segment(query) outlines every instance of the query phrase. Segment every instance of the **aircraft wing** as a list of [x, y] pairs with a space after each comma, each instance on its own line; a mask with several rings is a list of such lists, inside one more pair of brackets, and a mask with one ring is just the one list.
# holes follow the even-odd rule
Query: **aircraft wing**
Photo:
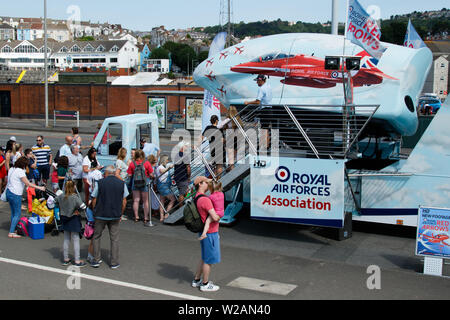
[[361, 72], [364, 74], [370, 75], [374, 75], [376, 76], [385, 78], [393, 80], [398, 80], [398, 79], [388, 75], [382, 72], [381, 70], [372, 68], [373, 69], [360, 69], [359, 72]]

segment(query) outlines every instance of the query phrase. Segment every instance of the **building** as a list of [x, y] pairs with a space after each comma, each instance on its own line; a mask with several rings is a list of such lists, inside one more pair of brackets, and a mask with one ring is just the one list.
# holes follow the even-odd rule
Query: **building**
[[[22, 69], [32, 70], [35, 69], [44, 69], [44, 42], [42, 39], [32, 41], [27, 40], [21, 41], [16, 40], [12, 41], [0, 41], [0, 64], [5, 69], [15, 70]], [[54, 59], [49, 56], [49, 65], [54, 67]], [[51, 55], [51, 43], [49, 45], [49, 51]]]
[[149, 72], [159, 72], [163, 74], [170, 72], [170, 60], [168, 59], [144, 59], [143, 62], [142, 66], [142, 71]]
[[14, 40], [15, 36], [14, 37], [15, 33], [14, 28], [9, 25], [5, 23], [1, 23], [3, 24], [0, 24], [0, 41], [7, 40]]
[[[110, 75], [125, 75], [129, 74], [131, 68], [136, 69], [139, 59], [139, 55], [138, 48], [130, 42], [122, 40], [114, 41], [75, 41], [57, 42], [53, 40], [49, 40], [49, 67], [58, 69], [62, 71], [93, 72], [106, 72]], [[44, 41], [41, 39], [32, 41], [0, 41], [0, 64], [8, 69], [44, 69]]]
[[449, 65], [450, 57], [450, 41], [448, 40], [446, 41], [427, 41], [425, 42], [428, 47], [433, 53], [433, 63], [423, 88], [423, 93], [433, 93], [437, 94], [442, 101], [446, 99], [448, 95], [448, 91], [450, 84], [450, 80], [449, 73], [450, 69]]
[[72, 36], [70, 31], [66, 24], [62, 24], [58, 23], [60, 24], [48, 24], [47, 27], [47, 31], [48, 37], [49, 39], [53, 39], [59, 42], [63, 42], [70, 41], [72, 40]]
[[72, 71], [79, 72], [106, 72], [110, 75], [128, 75], [133, 69], [136, 70], [139, 60], [139, 56], [138, 47], [126, 40], [116, 40], [114, 41], [73, 41], [58, 43], [53, 46], [53, 51], [52, 56], [55, 60], [55, 66], [60, 70], [68, 72]]

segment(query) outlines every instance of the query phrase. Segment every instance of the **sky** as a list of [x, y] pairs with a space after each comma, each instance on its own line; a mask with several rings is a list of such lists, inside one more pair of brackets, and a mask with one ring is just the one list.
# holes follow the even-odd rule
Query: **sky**
[[[60, 19], [66, 19], [80, 16], [82, 21], [120, 23], [125, 28], [137, 31], [149, 31], [154, 27], [164, 25], [166, 29], [182, 29], [190, 27], [211, 26], [220, 24], [220, 0], [108, 0], [47, 0], [47, 13], [49, 18]], [[250, 22], [266, 20], [270, 21], [280, 19], [284, 21], [321, 22], [331, 21], [331, 6], [332, 0], [282, 0], [278, 1], [270, 0], [231, 0], [233, 9], [232, 22], [237, 23], [241, 21]], [[365, 9], [373, 8], [373, 13], [378, 14], [381, 19], [387, 19], [392, 15], [409, 13], [415, 11], [439, 10], [450, 7], [449, 0], [358, 0]], [[12, 1], [2, 0], [0, 16], [27, 17], [44, 17], [44, 0], [20, 0]], [[337, 0], [339, 4], [339, 22], [345, 22], [345, 16], [347, 0]], [[223, 0], [226, 4], [227, 0]]]

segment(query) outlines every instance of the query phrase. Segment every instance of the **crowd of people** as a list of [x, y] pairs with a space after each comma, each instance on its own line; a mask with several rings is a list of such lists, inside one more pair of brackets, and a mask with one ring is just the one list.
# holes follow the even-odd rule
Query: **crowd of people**
[[[80, 233], [82, 229], [80, 213], [83, 205], [87, 204], [86, 213], [87, 222], [95, 226], [89, 247], [87, 260], [94, 267], [98, 267], [102, 261], [100, 254], [100, 240], [103, 230], [108, 226], [111, 242], [111, 268], [119, 268], [118, 245], [119, 222], [128, 218], [124, 214], [128, 195], [132, 196], [132, 207], [135, 222], [141, 221], [139, 214], [140, 203], [142, 202], [144, 217], [144, 226], [152, 226], [150, 215], [158, 216], [161, 222], [168, 218], [170, 210], [178, 203], [182, 203], [186, 196], [193, 191], [190, 187], [191, 169], [188, 155], [192, 152], [189, 144], [181, 140], [174, 149], [174, 163], [171, 163], [168, 155], [160, 154], [160, 148], [143, 138], [140, 142], [140, 149], [133, 149], [127, 162], [127, 149], [119, 148], [115, 165], [104, 167], [97, 159], [97, 150], [92, 146], [83, 146], [77, 128], [72, 128], [72, 134], [65, 136], [65, 142], [53, 156], [51, 147], [46, 143], [42, 135], [37, 136], [35, 145], [24, 150], [22, 146], [13, 135], [7, 143], [6, 148], [0, 148], [0, 192], [11, 207], [11, 222], [8, 238], [21, 238], [15, 229], [21, 216], [22, 204], [25, 187], [29, 187], [44, 191], [51, 189], [56, 195], [55, 202], [58, 206], [64, 236], [62, 265], [71, 263], [79, 267], [85, 266], [86, 262], [80, 259]], [[202, 249], [202, 261], [191, 285], [205, 291], [215, 291], [219, 288], [208, 280], [211, 265], [220, 262], [220, 249], [218, 245], [218, 221], [224, 212], [224, 198], [220, 185], [205, 177], [197, 178], [194, 182], [195, 191], [202, 194], [206, 193], [205, 184], [211, 191], [211, 199], [199, 201], [199, 212], [205, 220], [205, 229], [198, 235]], [[74, 249], [74, 260], [69, 260], [69, 246], [71, 241]], [[178, 190], [178, 200], [172, 190], [172, 180]], [[202, 274], [204, 281], [200, 283], [198, 279]], [[84, 157], [81, 151], [86, 149], [87, 153]], [[148, 201], [151, 196], [151, 207]], [[84, 193], [84, 198], [79, 194]]]

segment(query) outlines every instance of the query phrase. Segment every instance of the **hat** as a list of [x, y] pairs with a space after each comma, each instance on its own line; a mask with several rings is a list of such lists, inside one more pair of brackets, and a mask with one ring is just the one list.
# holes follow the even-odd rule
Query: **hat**
[[260, 74], [253, 80], [255, 81], [260, 80], [264, 80], [265, 81], [266, 80], [266, 76], [262, 74]]
[[212, 180], [210, 179], [209, 179], [204, 176], [200, 176], [196, 177], [194, 181], [194, 185], [196, 186], [201, 183], [204, 182], [209, 182]]
[[146, 142], [146, 138], [142, 137], [141, 139], [140, 137], [140, 142]]
[[15, 142], [16, 142], [16, 137], [14, 136], [12, 136], [8, 139]]

